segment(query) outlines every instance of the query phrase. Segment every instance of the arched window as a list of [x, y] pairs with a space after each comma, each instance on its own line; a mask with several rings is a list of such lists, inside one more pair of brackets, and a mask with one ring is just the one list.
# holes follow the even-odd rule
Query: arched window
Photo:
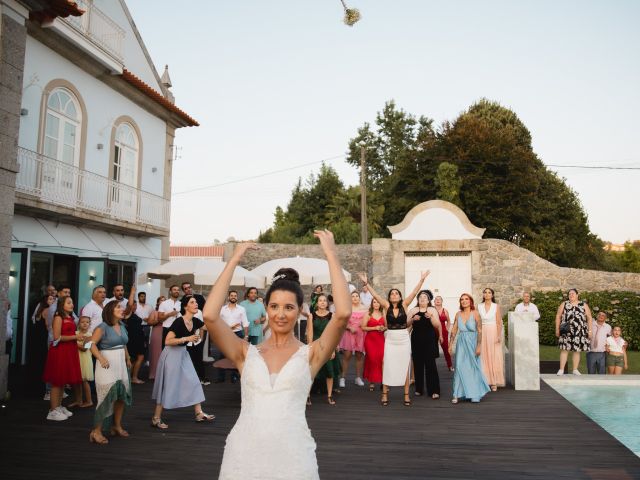
[[56, 88], [48, 95], [45, 121], [43, 151], [43, 155], [56, 159], [69, 165], [78, 166], [80, 158], [80, 147], [82, 116], [82, 110], [78, 100], [72, 92], [65, 88]]
[[114, 146], [113, 167], [113, 180], [133, 187], [137, 187], [138, 181], [139, 140], [136, 131], [130, 123], [121, 123], [117, 128], [115, 136]]

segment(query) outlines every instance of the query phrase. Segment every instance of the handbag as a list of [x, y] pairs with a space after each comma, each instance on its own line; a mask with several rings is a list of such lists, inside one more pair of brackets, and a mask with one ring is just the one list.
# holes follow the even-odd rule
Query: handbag
[[568, 321], [564, 321], [560, 323], [559, 329], [559, 333], [561, 336], [566, 335], [570, 333], [570, 325]]

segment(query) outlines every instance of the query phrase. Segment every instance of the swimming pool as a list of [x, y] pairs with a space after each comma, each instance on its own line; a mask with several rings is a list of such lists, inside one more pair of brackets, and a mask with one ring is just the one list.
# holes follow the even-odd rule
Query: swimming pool
[[606, 376], [601, 379], [597, 379], [592, 376], [583, 379], [570, 376], [544, 379], [547, 383], [569, 401], [632, 451], [640, 458], [640, 428], [636, 428], [640, 423], [640, 380], [626, 377], [616, 379]]

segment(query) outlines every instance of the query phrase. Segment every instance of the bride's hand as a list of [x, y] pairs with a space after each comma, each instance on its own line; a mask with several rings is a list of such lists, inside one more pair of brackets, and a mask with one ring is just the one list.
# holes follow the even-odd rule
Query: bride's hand
[[329, 251], [335, 251], [335, 242], [334, 237], [332, 232], [326, 229], [322, 230], [314, 230], [314, 236], [319, 239], [321, 245], [325, 253]]
[[232, 259], [233, 257], [237, 260], [241, 259], [248, 250], [259, 250], [259, 248], [255, 242], [243, 242], [238, 244], [237, 244], [234, 250]]

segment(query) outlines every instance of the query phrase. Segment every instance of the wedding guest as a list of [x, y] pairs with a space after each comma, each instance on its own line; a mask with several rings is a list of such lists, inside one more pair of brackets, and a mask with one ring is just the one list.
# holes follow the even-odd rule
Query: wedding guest
[[97, 404], [94, 419], [94, 427], [90, 433], [89, 439], [90, 443], [105, 444], [109, 442], [103, 434], [103, 429], [110, 429], [111, 434], [122, 437], [128, 437], [129, 433], [122, 427], [122, 420], [125, 408], [131, 406], [132, 395], [128, 371], [131, 367], [131, 361], [126, 347], [128, 340], [127, 330], [123, 322], [124, 310], [120, 302], [113, 301], [104, 306], [102, 313], [103, 322], [94, 329], [91, 341], [91, 352], [96, 359], [95, 372], [95, 381], [97, 397]]
[[[335, 296], [336, 312], [320, 337], [310, 345], [302, 345], [293, 334], [303, 301], [303, 294], [297, 272], [292, 269], [280, 269], [266, 296], [267, 314], [272, 333], [270, 338], [257, 347], [236, 337], [220, 318], [220, 310], [235, 267], [239, 264], [244, 252], [253, 245], [239, 244], [213, 288], [206, 305], [204, 315], [207, 327], [217, 345], [242, 373], [242, 403], [239, 418], [227, 438], [219, 480], [236, 479], [250, 480], [276, 476], [301, 479], [318, 479], [319, 475], [315, 451], [316, 445], [310, 433], [305, 417], [305, 403], [313, 378], [334, 353], [351, 314], [348, 291], [331, 231], [315, 231], [328, 262], [333, 292]], [[274, 476], [273, 467], [279, 470]]]
[[450, 352], [455, 354], [455, 366], [453, 382], [453, 397], [451, 402], [456, 404], [461, 400], [468, 399], [475, 403], [480, 402], [481, 398], [491, 390], [483, 373], [480, 359], [481, 351], [481, 345], [484, 341], [482, 321], [474, 305], [474, 301], [470, 295], [465, 293], [461, 295], [459, 302], [460, 310], [456, 316], [451, 333]]
[[495, 302], [495, 293], [493, 289], [487, 287], [483, 291], [483, 302], [479, 304], [477, 310], [481, 318], [482, 324], [482, 347], [480, 357], [484, 375], [492, 391], [496, 391], [498, 386], [502, 387], [505, 385], [504, 366], [504, 359], [502, 338], [503, 326], [502, 317], [499, 305]]
[[437, 311], [441, 325], [442, 337], [441, 344], [443, 353], [445, 357], [446, 363], [449, 370], [453, 372], [453, 368], [451, 356], [449, 352], [449, 332], [451, 328], [450, 316], [448, 310], [443, 305], [443, 298], [440, 296], [436, 296], [434, 300], [434, 305]]
[[342, 376], [339, 382], [339, 388], [345, 388], [345, 379], [351, 358], [355, 353], [356, 361], [356, 373], [355, 384], [358, 386], [365, 386], [362, 377], [362, 373], [364, 365], [364, 340], [365, 334], [361, 327], [361, 324], [368, 308], [361, 303], [359, 293], [354, 290], [351, 294], [351, 305], [352, 313], [347, 328], [340, 342], [339, 347], [342, 354]]
[[384, 334], [387, 328], [384, 312], [380, 303], [372, 297], [368, 313], [362, 321], [361, 326], [362, 330], [366, 332], [364, 342], [365, 352], [364, 377], [369, 383], [369, 390], [373, 391], [376, 383], [382, 385], [382, 367], [383, 363], [385, 339]]
[[163, 332], [162, 333], [162, 346], [164, 349], [165, 339], [171, 325], [180, 314], [181, 304], [179, 299], [180, 295], [180, 291], [178, 285], [171, 285], [168, 291], [168, 297], [158, 306], [158, 318], [162, 323]]
[[572, 360], [573, 368], [572, 373], [575, 375], [581, 375], [578, 369], [579, 365], [581, 351], [590, 351], [590, 339], [592, 335], [592, 318], [591, 311], [588, 305], [579, 300], [579, 294], [576, 288], [571, 288], [568, 293], [568, 301], [563, 302], [558, 308], [555, 321], [555, 334], [558, 339], [558, 344], [560, 351], [560, 363], [557, 375], [563, 375], [565, 367], [567, 363], [569, 350], [572, 352]]
[[[127, 345], [128, 352], [133, 364], [131, 375], [131, 384], [144, 384], [145, 382], [139, 378], [139, 372], [144, 362], [145, 352], [145, 343], [143, 323], [142, 320], [136, 313], [130, 313], [125, 321], [129, 338]], [[129, 308], [129, 312], [135, 312], [137, 309], [137, 302], [133, 301], [132, 295], [129, 300], [132, 304]], [[136, 288], [132, 287], [131, 291], [134, 292]]]
[[154, 380], [155, 378], [156, 371], [159, 358], [162, 351], [162, 343], [163, 333], [162, 322], [158, 317], [158, 309], [160, 304], [167, 299], [163, 296], [157, 297], [156, 308], [148, 318], [146, 323], [151, 326], [149, 346], [149, 372], [148, 376], [149, 380]]
[[313, 313], [316, 307], [317, 299], [319, 295], [323, 294], [323, 286], [321, 285], [316, 285], [314, 288], [313, 292], [311, 293], [310, 300], [309, 305], [310, 303], [310, 311]]
[[516, 305], [515, 312], [525, 312], [532, 313], [534, 322], [540, 320], [540, 314], [538, 309], [536, 305], [531, 302], [531, 295], [527, 292], [523, 292], [523, 301]]
[[408, 317], [412, 319], [411, 348], [415, 377], [415, 395], [419, 396], [424, 395], [425, 377], [427, 393], [433, 399], [438, 399], [440, 395], [440, 386], [436, 360], [439, 356], [439, 344], [442, 337], [441, 324], [436, 309], [430, 304], [434, 294], [429, 290], [421, 290], [417, 296], [417, 305], [408, 312]]
[[419, 282], [410, 294], [403, 300], [401, 292], [393, 287], [388, 293], [387, 300], [381, 297], [368, 282], [366, 274], [359, 274], [363, 284], [369, 286], [369, 290], [375, 299], [379, 302], [386, 312], [386, 323], [388, 329], [386, 333], [383, 364], [383, 389], [381, 399], [382, 406], [387, 406], [389, 402], [388, 398], [389, 386], [404, 386], [404, 406], [411, 406], [411, 400], [409, 396], [411, 355], [411, 340], [408, 330], [412, 321], [407, 317], [406, 310], [417, 294], [430, 272], [422, 272]]
[[[328, 303], [326, 295], [320, 293], [316, 299], [316, 307], [314, 312], [309, 314], [309, 318], [307, 324], [307, 341], [310, 346], [315, 340], [320, 338], [329, 324], [331, 320], [333, 313], [328, 310]], [[334, 388], [334, 382], [340, 378], [341, 370], [340, 360], [335, 350], [325, 364], [318, 370], [315, 379], [319, 381], [326, 381], [327, 401], [330, 405], [335, 405], [335, 401], [333, 397]], [[309, 399], [308, 404], [311, 404]]]
[[152, 396], [156, 403], [151, 423], [152, 426], [163, 430], [168, 428], [167, 424], [163, 422], [161, 417], [163, 410], [193, 406], [195, 411], [195, 422], [211, 421], [216, 417], [203, 412], [201, 405], [205, 398], [201, 383], [191, 359], [185, 347], [201, 341], [200, 331], [205, 324], [196, 316], [199, 309], [197, 300], [192, 295], [185, 295], [182, 300], [184, 307], [182, 316], [173, 321], [165, 340], [165, 346], [159, 360]]
[[84, 400], [81, 395], [77, 402], [77, 406], [84, 408], [93, 406], [91, 390], [89, 382], [94, 381], [94, 370], [92, 358], [90, 350], [86, 346], [87, 342], [91, 340], [91, 334], [89, 333], [90, 323], [90, 319], [87, 317], [81, 317], [78, 324], [76, 334], [81, 335], [82, 339], [77, 341], [77, 345], [79, 354], [82, 380], [82, 392], [84, 395]]
[[262, 334], [263, 326], [266, 320], [266, 311], [263, 304], [257, 301], [258, 291], [254, 286], [247, 289], [245, 294], [245, 298], [239, 305], [245, 309], [247, 318], [249, 325], [248, 330], [249, 342], [257, 346], [262, 340]]
[[369, 289], [367, 285], [363, 285], [363, 286], [360, 293], [360, 299], [362, 304], [369, 308], [373, 299], [373, 297], [369, 291]]
[[46, 420], [63, 421], [74, 414], [61, 405], [64, 385], [69, 384], [73, 386], [76, 397], [78, 403], [82, 380], [79, 355], [76, 342], [83, 339], [82, 335], [76, 333], [76, 327], [73, 315], [73, 301], [70, 296], [58, 298], [56, 310], [53, 315], [52, 330], [53, 342], [49, 349], [43, 376], [43, 380], [51, 385], [50, 400], [50, 408]]
[[42, 383], [42, 377], [47, 358], [49, 345], [48, 340], [47, 318], [48, 312], [55, 300], [55, 296], [46, 294], [40, 301], [36, 307], [28, 325], [28, 346], [29, 356], [27, 357], [28, 365], [28, 371], [27, 376], [29, 380], [29, 385], [35, 394], [41, 396], [45, 390], [44, 397], [44, 401], [50, 401], [50, 391], [44, 387], [44, 383]]
[[610, 325], [606, 323], [607, 315], [604, 311], [600, 311], [596, 317], [596, 321], [592, 321], [592, 332], [594, 332], [591, 338], [590, 351], [586, 353], [587, 369], [589, 374], [606, 374], [606, 348], [607, 338], [612, 333], [612, 329]]
[[621, 327], [615, 326], [612, 332], [612, 336], [608, 337], [606, 341], [607, 361], [607, 366], [608, 374], [613, 375], [621, 375], [623, 370], [628, 370], [627, 353], [626, 354], [627, 346], [627, 342], [621, 337]]

